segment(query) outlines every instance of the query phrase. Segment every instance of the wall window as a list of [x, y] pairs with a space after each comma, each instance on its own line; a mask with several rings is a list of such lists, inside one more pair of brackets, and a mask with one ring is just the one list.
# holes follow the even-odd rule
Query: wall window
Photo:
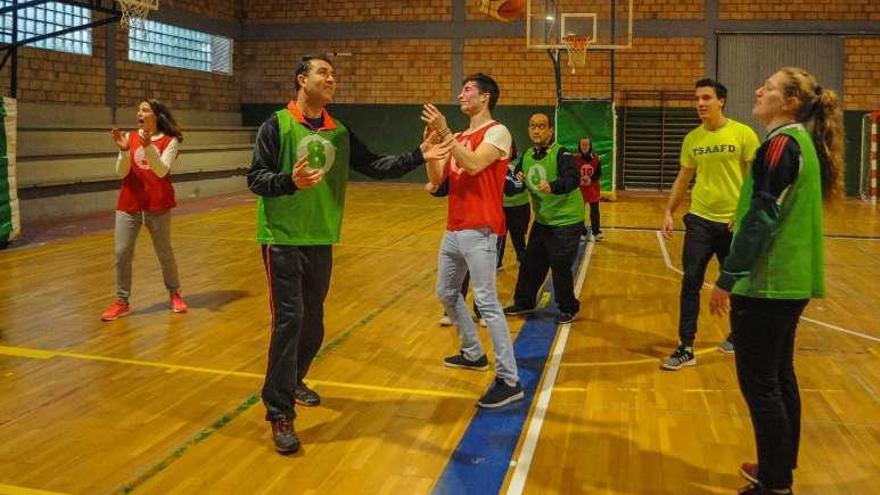
[[227, 74], [232, 74], [232, 39], [149, 20], [145, 20], [142, 27], [129, 26], [129, 59], [133, 61], [188, 69]]
[[[54, 2], [48, 2], [40, 5], [19, 9], [18, 14], [18, 40], [25, 39], [54, 32], [71, 27], [81, 26], [92, 22], [92, 9]], [[25, 46], [86, 55], [92, 55], [92, 29], [88, 28], [32, 43]], [[5, 12], [0, 19], [0, 40], [5, 43], [12, 43], [13, 12]], [[12, 7], [12, 0], [0, 0], [0, 7]]]

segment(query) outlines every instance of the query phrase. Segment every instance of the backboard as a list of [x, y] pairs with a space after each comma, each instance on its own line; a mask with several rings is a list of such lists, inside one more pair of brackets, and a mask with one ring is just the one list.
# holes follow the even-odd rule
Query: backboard
[[526, 16], [526, 37], [528, 49], [543, 50], [563, 50], [567, 48], [562, 38], [573, 35], [578, 36], [587, 35], [593, 38], [588, 50], [611, 50], [632, 48], [633, 0], [528, 0]]

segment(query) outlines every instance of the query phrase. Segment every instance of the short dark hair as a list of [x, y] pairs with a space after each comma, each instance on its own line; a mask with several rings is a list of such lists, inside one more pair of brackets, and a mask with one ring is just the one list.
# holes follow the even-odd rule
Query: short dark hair
[[500, 89], [496, 81], [491, 77], [483, 73], [475, 73], [465, 78], [462, 82], [462, 86], [469, 82], [474, 82], [481, 93], [489, 93], [489, 102], [488, 106], [490, 111], [493, 110], [500, 96]]
[[715, 92], [718, 99], [724, 99], [726, 106], [727, 93], [727, 89], [724, 85], [717, 81], [713, 79], [709, 78], [704, 78], [697, 81], [695, 85], [695, 89], [703, 87], [709, 87], [713, 88]]
[[324, 61], [333, 67], [333, 64], [329, 57], [323, 54], [307, 54], [302, 57], [296, 70], [294, 78], [296, 92], [300, 90], [300, 85], [298, 81], [298, 75], [307, 74], [312, 68], [312, 60], [320, 60]]
[[555, 128], [554, 116], [542, 111], [537, 111], [530, 114], [529, 119], [530, 121], [532, 117], [533, 117], [537, 115], [542, 115], [546, 117], [548, 121], [548, 124], [550, 128]]

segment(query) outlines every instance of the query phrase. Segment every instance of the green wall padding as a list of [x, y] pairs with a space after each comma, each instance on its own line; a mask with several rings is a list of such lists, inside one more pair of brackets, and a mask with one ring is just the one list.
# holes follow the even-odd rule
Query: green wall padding
[[20, 220], [18, 216], [18, 204], [15, 177], [14, 163], [16, 122], [17, 118], [15, 100], [10, 98], [0, 98], [0, 249], [5, 248], [11, 240], [18, 236], [20, 225]]
[[613, 106], [610, 101], [563, 101], [556, 108], [556, 129], [557, 141], [563, 146], [573, 153], [577, 152], [579, 140], [583, 137], [590, 137], [595, 151], [600, 157], [601, 161], [602, 175], [600, 179], [600, 187], [602, 191], [614, 191], [613, 176], [613, 157], [614, 149], [613, 136], [614, 132]]

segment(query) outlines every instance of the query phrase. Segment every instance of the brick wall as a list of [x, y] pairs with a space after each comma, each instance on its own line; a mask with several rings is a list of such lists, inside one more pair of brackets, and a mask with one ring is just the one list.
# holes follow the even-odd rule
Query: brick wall
[[880, 20], [880, 3], [875, 0], [777, 0], [773, 2], [768, 2], [761, 0], [719, 0], [719, 18], [725, 20], [851, 20], [855, 21]]
[[241, 17], [241, 13], [237, 8], [240, 4], [240, 0], [213, 0], [209, 1], [199, 0], [162, 0], [160, 7], [171, 7], [177, 9], [184, 10], [202, 16], [220, 19], [236, 19]]
[[[241, 103], [275, 103], [292, 97], [292, 75], [297, 58], [306, 52], [323, 51], [351, 52], [354, 56], [335, 59], [341, 83], [336, 101], [343, 103], [420, 103], [426, 101], [447, 102], [451, 100], [452, 57], [450, 40], [349, 40], [314, 42], [235, 42], [234, 75], [229, 76], [128, 62], [126, 31], [118, 29], [115, 40], [117, 105], [133, 105], [146, 95], [163, 99], [176, 109], [239, 111]], [[335, 3], [331, 17], [314, 17], [329, 3], [309, 0], [296, 12], [283, 0], [229, 0], [207, 3], [196, 0], [167, 0], [161, 5], [219, 19], [234, 19], [240, 7], [250, 22], [260, 19], [270, 22], [379, 20], [433, 20], [451, 17], [451, 1], [347, 0]], [[93, 30], [93, 53], [90, 57], [23, 47], [19, 53], [19, 97], [22, 101], [92, 105], [105, 105], [105, 62], [106, 30], [102, 27]], [[502, 104], [551, 104], [555, 102], [553, 69], [545, 52], [526, 51], [522, 38], [466, 40], [463, 57], [465, 74], [482, 70], [496, 76], [503, 88]], [[633, 49], [616, 52], [617, 97], [625, 90], [691, 90], [692, 82], [704, 74], [702, 38], [636, 38]], [[851, 38], [846, 41], [845, 100], [848, 109], [879, 108], [880, 41], [875, 38]], [[722, 18], [736, 13], [782, 19], [781, 15], [804, 15], [821, 7], [820, 16], [831, 19], [880, 19], [880, 2], [861, 0], [819, 2], [808, 0], [805, 7], [788, 0], [769, 5], [751, 0], [721, 0]], [[562, 61], [564, 90], [567, 95], [606, 96], [610, 67], [607, 54], [589, 53], [587, 63], [572, 76]], [[676, 19], [703, 16], [702, 0], [642, 0], [637, 3], [636, 18]], [[467, 1], [468, 16], [477, 16], [475, 2]], [[8, 89], [8, 66], [0, 75], [0, 82]]]
[[[103, 29], [93, 30], [93, 56], [79, 55], [40, 49], [20, 48], [18, 58], [18, 99], [22, 101], [37, 102], [53, 102], [83, 105], [101, 105], [105, 103], [105, 57], [106, 37]], [[8, 62], [4, 68], [0, 82], [3, 86], [2, 95], [9, 95], [10, 67]]]
[[299, 58], [305, 53], [324, 52], [330, 49], [337, 52], [347, 52], [353, 55], [334, 57], [334, 65], [338, 80], [336, 103], [421, 103], [431, 101], [444, 103], [450, 99], [451, 63], [450, 41], [444, 40], [339, 40], [329, 45], [325, 42], [251, 42], [242, 44], [243, 67], [242, 98], [243, 103], [276, 103], [292, 99], [294, 95], [293, 75]]
[[853, 39], [847, 39], [845, 43], [846, 57], [844, 68], [844, 84], [845, 106], [847, 110], [875, 110], [880, 109], [880, 39], [872, 38]]
[[[241, 77], [239, 45], [233, 42], [234, 66], [232, 75], [215, 74], [208, 72], [174, 68], [165, 66], [128, 61], [128, 37], [127, 30], [117, 29], [116, 42], [116, 72], [117, 106], [126, 106], [135, 105], [146, 97], [156, 98], [169, 105], [172, 109], [235, 112], [240, 111], [239, 81]], [[100, 93], [104, 95], [103, 85]]]
[[[556, 101], [554, 76], [552, 64], [546, 52], [526, 50], [521, 39], [483, 39], [466, 41], [464, 57], [465, 74], [480, 71], [487, 72], [495, 77], [502, 89], [501, 104], [518, 104], [553, 105]], [[694, 82], [704, 75], [703, 38], [636, 38], [633, 49], [618, 51], [615, 59], [616, 81], [616, 97], [621, 97], [621, 91], [691, 90]], [[568, 97], [606, 97], [610, 88], [610, 59], [607, 53], [588, 51], [585, 65], [575, 64], [575, 74], [571, 74], [565, 53], [561, 58], [563, 90]]]
[[[704, 0], [634, 0], [634, 19], [703, 19], [705, 14], [704, 9]], [[557, 0], [560, 12], [596, 13], [600, 15], [600, 20], [609, 18], [611, 0]], [[486, 19], [485, 15], [480, 12], [476, 1], [468, 1], [467, 6], [467, 20], [477, 20]], [[622, 20], [626, 17], [628, 6], [625, 0], [619, 0], [616, 8], [618, 18]]]
[[704, 38], [643, 38], [635, 37], [633, 49], [617, 51], [616, 66], [616, 84], [620, 85], [620, 90], [645, 91], [669, 90], [674, 91], [692, 91], [694, 82], [705, 75], [704, 54]]
[[450, 0], [441, 1], [435, 0], [336, 0], [332, 1], [322, 0], [310, 0], [295, 2], [284, 0], [245, 0], [243, 9], [245, 22], [254, 23], [298, 23], [384, 21], [435, 21], [452, 19], [452, 5]]
[[[234, 46], [235, 62], [232, 76], [132, 62], [128, 60], [128, 31], [117, 24], [115, 43], [117, 106], [135, 105], [146, 96], [158, 98], [175, 109], [240, 112], [238, 46]], [[78, 55], [27, 47], [19, 49], [18, 99], [25, 102], [85, 105], [107, 105], [106, 76], [106, 57], [107, 31], [105, 25], [92, 29], [93, 52], [91, 56]], [[234, 15], [235, 0], [211, 2], [210, 6], [197, 0], [170, 1], [165, 6], [172, 4], [180, 8], [192, 6], [194, 14], [226, 18]], [[7, 64], [0, 78], [4, 94], [9, 94], [9, 69]], [[97, 19], [102, 14], [94, 14]]]

